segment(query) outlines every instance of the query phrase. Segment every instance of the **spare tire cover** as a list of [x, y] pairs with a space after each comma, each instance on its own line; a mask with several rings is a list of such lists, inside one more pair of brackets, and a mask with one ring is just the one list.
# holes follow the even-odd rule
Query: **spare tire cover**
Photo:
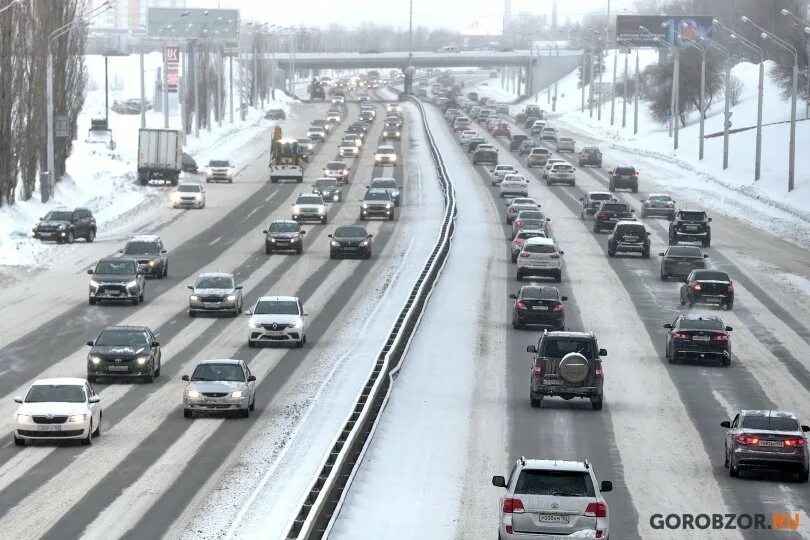
[[580, 353], [572, 352], [565, 355], [561, 360], [559, 366], [559, 374], [567, 383], [580, 383], [586, 379], [590, 370], [590, 361]]

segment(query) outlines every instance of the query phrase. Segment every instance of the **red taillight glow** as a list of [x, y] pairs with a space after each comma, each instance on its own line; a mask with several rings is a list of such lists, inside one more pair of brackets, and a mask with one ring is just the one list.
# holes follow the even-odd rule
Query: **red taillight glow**
[[601, 378], [602, 376], [602, 370], [600, 366], [597, 366], [594, 371], [594, 376], [597, 378]]
[[505, 498], [503, 504], [503, 513], [520, 513], [525, 512], [523, 504], [521, 500], [516, 498]]
[[561, 303], [556, 303], [553, 308], [554, 311], [563, 311], [564, 309], [564, 305]]
[[681, 332], [677, 332], [673, 334], [673, 339], [680, 340], [685, 340], [689, 339], [689, 335], [687, 333]]
[[727, 341], [729, 340], [729, 336], [725, 334], [719, 334], [713, 337], [714, 341]]
[[518, 238], [514, 240], [514, 243], [519, 246], [523, 244], [525, 240]]
[[693, 287], [693, 290], [696, 291], [701, 291], [702, 287], [700, 283], [695, 283]]
[[603, 538], [603, 531], [601, 530], [596, 530], [595, 538]]
[[602, 502], [592, 502], [587, 505], [585, 512], [585, 516], [592, 517], [607, 517], [607, 505]]
[[744, 434], [742, 434], [735, 437], [735, 440], [739, 443], [745, 445], [755, 445], [759, 443], [759, 438]]
[[540, 363], [536, 363], [533, 368], [535, 376], [538, 377], [542, 377], [542, 364]]
[[631, 175], [634, 177], [638, 177], [638, 174], [639, 173], [635, 172]]
[[523, 310], [527, 309], [527, 307], [525, 303], [521, 301], [517, 301], [515, 305], [517, 309]]
[[806, 439], [802, 438], [795, 438], [793, 439], [788, 439], [784, 441], [785, 446], [793, 448], [801, 448], [806, 446]]
[[733, 292], [734, 290], [733, 283], [730, 282], [728, 286], [727, 292]]
[[601, 219], [605, 219], [606, 216], [605, 213], [600, 212], [600, 213], [597, 214], [597, 218]]
[[524, 258], [529, 257], [530, 257], [530, 253], [525, 252], [521, 252], [519, 256]]
[[517, 228], [522, 228], [523, 224], [523, 221], [521, 220], [516, 220], [516, 222], [515, 223]]

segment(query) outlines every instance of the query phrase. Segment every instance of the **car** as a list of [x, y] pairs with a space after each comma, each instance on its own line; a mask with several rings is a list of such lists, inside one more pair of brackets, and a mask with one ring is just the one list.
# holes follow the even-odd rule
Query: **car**
[[494, 186], [498, 185], [505, 176], [509, 174], [513, 174], [517, 172], [516, 168], [512, 165], [497, 165], [489, 171], [491, 175], [492, 179], [491, 183]]
[[516, 134], [511, 137], [509, 148], [510, 152], [518, 151], [523, 141], [529, 140], [529, 136], [524, 134]]
[[339, 156], [342, 158], [347, 157], [357, 157], [359, 154], [359, 149], [357, 145], [351, 140], [345, 140], [340, 143], [338, 150]]
[[[292, 220], [275, 220], [262, 232], [265, 236], [265, 253], [269, 255], [275, 252], [282, 251], [293, 251], [300, 255], [303, 251], [303, 235], [307, 234], [301, 227], [298, 221]], [[335, 182], [333, 179], [329, 182]]]
[[810, 451], [806, 433], [810, 431], [810, 426], [800, 424], [796, 416], [791, 412], [774, 410], [744, 410], [739, 411], [732, 421], [724, 420], [720, 424], [726, 431], [724, 447], [725, 466], [729, 471], [729, 477], [737, 478], [742, 470], [779, 470], [794, 474], [798, 482], [807, 483], [810, 478]]
[[250, 316], [248, 344], [251, 348], [259, 344], [270, 343], [292, 343], [299, 348], [306, 344], [306, 318], [309, 314], [305, 312], [298, 297], [290, 296], [264, 296], [259, 298], [253, 308], [245, 313]]
[[501, 136], [511, 139], [511, 128], [507, 122], [500, 121], [495, 123], [491, 129], [490, 132], [493, 137], [497, 137]]
[[89, 242], [93, 242], [96, 236], [97, 228], [95, 217], [89, 209], [84, 207], [72, 209], [58, 209], [49, 211], [37, 224], [33, 229], [33, 237], [41, 241], [52, 240], [59, 244], [65, 243], [72, 244], [76, 238], [82, 238]]
[[[491, 135], [495, 136], [493, 132], [497, 126], [504, 121], [496, 115], [492, 114], [486, 119], [485, 126], [487, 130]], [[506, 126], [510, 131], [510, 137], [511, 135], [511, 127], [510, 129], [507, 123]]]
[[587, 193], [585, 197], [580, 197], [581, 205], [580, 215], [581, 219], [584, 219], [586, 215], [593, 215], [601, 203], [607, 201], [614, 201], [617, 199], [611, 193], [600, 191], [592, 191]]
[[448, 107], [444, 114], [445, 120], [452, 124], [454, 121], [461, 113], [459, 109], [454, 107]]
[[517, 259], [516, 278], [519, 282], [526, 276], [552, 277], [555, 282], [561, 282], [562, 260], [563, 251], [558, 249], [556, 243], [553, 239], [536, 237], [525, 241]]
[[540, 237], [544, 238], [547, 236], [543, 230], [531, 229], [520, 229], [514, 236], [511, 246], [511, 257], [512, 263], [516, 263], [523, 244], [530, 238]]
[[284, 110], [276, 108], [277, 109], [270, 109], [265, 112], [264, 118], [270, 120], [286, 120], [286, 114]]
[[509, 295], [510, 298], [515, 300], [512, 310], [512, 325], [514, 329], [520, 329], [528, 325], [535, 325], [561, 331], [565, 330], [565, 311], [563, 302], [567, 301], [567, 296], [561, 296], [559, 291], [556, 287], [533, 285], [524, 285], [515, 293]]
[[474, 136], [476, 137], [471, 138], [467, 144], [467, 153], [474, 153], [478, 146], [482, 144], [487, 144], [487, 140], [479, 136]]
[[393, 123], [385, 124], [383, 129], [382, 136], [383, 141], [390, 140], [401, 141], [401, 127]]
[[316, 126], [310, 126], [306, 133], [307, 137], [311, 140], [321, 142], [325, 141], [327, 134], [328, 134], [324, 127]]
[[572, 165], [565, 163], [553, 163], [546, 173], [546, 182], [549, 186], [553, 184], [561, 183], [565, 183], [572, 187], [576, 185], [575, 169]]
[[342, 186], [337, 179], [324, 177], [325, 178], [319, 178], [314, 182], [312, 191], [315, 193], [320, 194], [325, 201], [339, 202], [343, 202], [343, 191]]
[[669, 245], [675, 245], [681, 242], [687, 241], [694, 242], [700, 242], [704, 248], [711, 246], [711, 227], [709, 224], [713, 219], [707, 216], [705, 211], [697, 209], [690, 210], [678, 210], [675, 215], [674, 219], [669, 223], [668, 234], [668, 241]]
[[599, 233], [604, 230], [612, 230], [619, 221], [632, 219], [634, 211], [627, 202], [613, 201], [602, 201], [594, 211], [593, 224], [592, 229], [594, 233]]
[[729, 366], [731, 359], [730, 333], [734, 329], [725, 325], [720, 317], [696, 314], [679, 314], [672, 323], [663, 324], [663, 327], [668, 330], [666, 338], [665, 355], [669, 363], [676, 363], [682, 360], [700, 360], [711, 359], [718, 360], [722, 366]]
[[551, 158], [549, 157], [546, 162], [543, 168], [542, 179], [548, 179], [548, 174], [553, 165], [558, 164], [567, 164], [567, 162], [560, 158]]
[[546, 123], [544, 120], [537, 119], [532, 122], [530, 129], [530, 135], [540, 135], [543, 131], [545, 129]]
[[369, 189], [382, 189], [388, 192], [395, 206], [400, 206], [401, 202], [401, 195], [402, 189], [395, 178], [389, 177], [377, 177], [372, 179], [371, 183], [366, 187]]
[[638, 174], [637, 170], [631, 166], [621, 166], [619, 167], [614, 167], [609, 174], [609, 191], [613, 192], [617, 189], [630, 189], [634, 193], [638, 192], [639, 187]]
[[381, 217], [393, 221], [395, 218], [395, 205], [392, 197], [387, 189], [369, 189], [362, 200], [360, 215], [360, 220], [366, 220], [372, 217]]
[[503, 198], [509, 196], [521, 196], [528, 197], [528, 181], [523, 175], [515, 174], [507, 174], [499, 185], [499, 196]]
[[335, 178], [342, 184], [348, 184], [349, 180], [349, 167], [345, 161], [331, 161], [326, 164], [323, 170], [324, 177]]
[[340, 105], [345, 104], [345, 96], [341, 95], [334, 95], [331, 100], [332, 105]]
[[402, 114], [403, 110], [401, 104], [394, 102], [384, 104], [388, 114]]
[[111, 378], [138, 378], [147, 383], [152, 383], [156, 377], [160, 377], [161, 363], [161, 347], [156, 335], [146, 326], [122, 326], [105, 327], [95, 339], [87, 342], [90, 349], [87, 356], [87, 380], [91, 383], [95, 383], [100, 377]]
[[181, 158], [181, 168], [183, 172], [192, 173], [196, 174], [198, 171], [198, 166], [195, 160], [190, 154], [183, 152]]
[[342, 120], [342, 114], [338, 111], [328, 111], [325, 117], [326, 121], [330, 124], [339, 124]]
[[387, 144], [383, 144], [378, 147], [374, 155], [375, 166], [389, 165], [390, 166], [396, 166], [398, 158], [395, 148], [391, 145]]
[[545, 127], [542, 131], [540, 135], [540, 141], [551, 141], [556, 143], [558, 141], [558, 137], [556, 129], [549, 127]]
[[308, 138], [298, 138], [296, 140], [298, 144], [298, 155], [304, 162], [308, 163], [314, 151], [315, 145], [314, 141]]
[[527, 157], [527, 168], [540, 167], [545, 167], [551, 155], [548, 149], [535, 146], [529, 150]]
[[393, 116], [389, 115], [384, 119], [384, 123], [393, 125], [393, 126], [401, 128], [403, 126], [404, 122], [402, 118], [398, 116]]
[[662, 216], [667, 218], [671, 221], [675, 219], [676, 211], [675, 202], [669, 194], [657, 193], [650, 193], [642, 203], [641, 213], [641, 217], [645, 218], [649, 216]]
[[556, 146], [556, 150], [558, 153], [567, 152], [575, 153], [576, 144], [573, 138], [567, 137], [560, 137], [557, 141]]
[[98, 302], [106, 300], [115, 301], [128, 301], [135, 305], [144, 301], [144, 297], [146, 285], [143, 271], [135, 259], [119, 257], [102, 258], [92, 269], [86, 270], [91, 277], [89, 281], [89, 304], [94, 305]]
[[169, 260], [168, 252], [159, 236], [155, 235], [138, 235], [130, 238], [125, 245], [119, 252], [125, 257], [131, 258], [136, 260], [140, 266], [140, 270], [147, 276], [153, 276], [161, 279], [168, 276]]
[[338, 227], [333, 234], [329, 234], [330, 242], [330, 259], [334, 259], [341, 256], [353, 256], [368, 259], [372, 256], [373, 235], [369, 233], [363, 226], [350, 225], [352, 226], [346, 226]]
[[189, 317], [195, 317], [202, 313], [209, 313], [216, 314], [225, 313], [235, 317], [242, 313], [243, 307], [242, 285], [237, 285], [234, 274], [222, 272], [207, 272], [199, 275], [193, 285], [189, 283], [187, 287], [191, 292], [189, 298]]
[[510, 112], [510, 108], [508, 104], [503, 103], [499, 103], [497, 106], [497, 113], [500, 114], [507, 114], [507, 116]]
[[529, 210], [539, 210], [540, 206], [533, 198], [525, 197], [518, 197], [506, 202], [506, 224], [511, 225], [514, 220], [520, 211]]
[[697, 269], [691, 271], [681, 286], [680, 293], [680, 304], [691, 307], [697, 304], [704, 304], [717, 305], [730, 311], [733, 307], [734, 299], [734, 288], [732, 280], [726, 272], [712, 269]]
[[321, 195], [316, 193], [300, 193], [292, 206], [292, 220], [297, 222], [311, 220], [319, 221], [322, 225], [328, 223], [327, 205]]
[[205, 207], [205, 191], [201, 183], [196, 182], [180, 183], [172, 194], [172, 204], [173, 208], [196, 208], [201, 209]]
[[472, 124], [470, 118], [463, 116], [457, 116], [453, 122], [453, 132], [462, 132], [466, 130], [469, 130]]
[[193, 418], [194, 412], [209, 413], [223, 413], [234, 412], [246, 419], [255, 408], [255, 394], [256, 378], [251, 372], [248, 366], [243, 360], [235, 359], [216, 359], [199, 361], [191, 376], [183, 375], [181, 379], [187, 382], [183, 392], [183, 413], [185, 418]]
[[206, 176], [206, 182], [220, 182], [233, 183], [233, 179], [236, 173], [236, 167], [228, 160], [210, 160], [205, 170]]
[[551, 222], [550, 218], [546, 217], [544, 213], [538, 209], [520, 210], [512, 221], [512, 237], [514, 238], [520, 230], [528, 229], [533, 230], [539, 230], [543, 232], [544, 236], [549, 236], [548, 228]]
[[650, 247], [651, 243], [649, 233], [644, 225], [637, 221], [618, 221], [608, 237], [607, 246], [607, 252], [610, 257], [614, 257], [618, 253], [638, 253], [644, 258], [649, 258], [650, 254]]
[[498, 150], [493, 146], [489, 144], [479, 144], [475, 149], [472, 161], [473, 165], [477, 165], [481, 163], [489, 163], [494, 165], [498, 165]]
[[567, 400], [577, 397], [591, 400], [592, 410], [601, 410], [603, 406], [603, 393], [604, 377], [601, 358], [607, 355], [607, 350], [599, 348], [595, 335], [590, 332], [568, 332], [544, 330], [539, 339], [537, 345], [529, 345], [526, 351], [535, 354], [531, 364], [530, 385], [530, 402], [532, 407], [540, 407], [544, 398], [548, 396], [560, 396]]
[[[352, 132], [347, 131], [343, 137], [341, 142], [349, 142], [355, 145], [358, 149], [362, 148], [363, 142], [364, 134], [359, 126], [356, 126]], [[360, 133], [356, 132], [360, 129]]]
[[466, 146], [470, 141], [473, 138], [477, 136], [477, 132], [470, 130], [466, 130], [461, 133], [459, 137], [459, 141], [462, 146]]
[[360, 115], [361, 121], [365, 123], [369, 123], [373, 122], [376, 117], [376, 112], [372, 109], [362, 109]]
[[669, 246], [665, 252], [658, 253], [661, 258], [660, 278], [663, 282], [674, 276], [684, 280], [694, 269], [705, 269], [706, 266], [705, 259], [709, 257], [697, 246]]
[[[527, 115], [523, 125], [524, 128], [531, 130], [530, 132], [532, 135], [537, 134], [533, 132], [535, 123], [541, 120], [539, 116], [534, 114], [532, 115]], [[545, 125], [545, 122], [542, 123]]]
[[522, 142], [519, 147], [518, 152], [518, 156], [528, 156], [533, 148], [537, 147], [538, 143], [530, 139], [527, 139]]
[[552, 538], [609, 538], [608, 505], [603, 495], [614, 488], [611, 481], [598, 481], [592, 464], [588, 461], [566, 461], [555, 459], [528, 459], [521, 457], [514, 465], [508, 477], [494, 476], [492, 482], [493, 486], [507, 488], [499, 503], [498, 540], [512, 540]]
[[29, 388], [25, 395], [15, 397], [14, 401], [19, 404], [15, 416], [13, 435], [14, 445], [25, 446], [28, 441], [49, 441], [80, 440], [82, 445], [91, 445], [93, 437], [101, 436], [102, 408], [99, 397], [87, 380], [79, 378], [53, 378], [36, 380]]
[[592, 146], [586, 146], [581, 149], [578, 159], [578, 165], [581, 167], [588, 165], [602, 168], [602, 154], [598, 147]]

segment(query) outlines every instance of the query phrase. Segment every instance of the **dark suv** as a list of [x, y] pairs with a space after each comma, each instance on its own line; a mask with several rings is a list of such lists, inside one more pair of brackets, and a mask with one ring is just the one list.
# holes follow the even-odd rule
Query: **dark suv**
[[519, 330], [526, 325], [539, 325], [561, 331], [565, 329], [565, 311], [563, 302], [567, 301], [568, 297], [560, 295], [559, 290], [555, 287], [535, 285], [527, 285], [520, 288], [518, 292], [508, 296], [515, 300], [512, 313], [512, 327]]
[[528, 140], [530, 136], [523, 134], [516, 134], [511, 137], [509, 148], [510, 152], [518, 151], [523, 141]]
[[90, 269], [86, 272], [92, 276], [89, 283], [89, 304], [94, 305], [101, 300], [122, 301], [128, 301], [135, 305], [144, 301], [145, 279], [137, 261], [130, 258], [117, 257], [119, 258], [106, 258], [99, 261], [94, 269]]
[[579, 155], [578, 163], [580, 167], [587, 165], [591, 165], [597, 167], [602, 167], [602, 154], [598, 147], [590, 146], [582, 148], [582, 149]]
[[77, 238], [82, 238], [89, 242], [93, 242], [95, 238], [97, 229], [95, 219], [91, 211], [86, 208], [77, 208], [73, 210], [54, 210], [47, 213], [33, 229], [34, 238], [41, 240], [53, 240], [59, 243], [72, 243]]
[[634, 193], [638, 192], [639, 187], [638, 178], [638, 173], [634, 167], [629, 167], [623, 166], [621, 167], [615, 167], [611, 172], [609, 176], [609, 191], [613, 192], [617, 189], [631, 189]]
[[604, 201], [594, 210], [593, 232], [598, 233], [605, 229], [612, 230], [617, 222], [624, 220], [633, 219], [633, 210], [627, 202], [609, 201]]
[[159, 236], [151, 235], [132, 236], [123, 249], [118, 251], [125, 256], [137, 260], [142, 272], [146, 275], [162, 278], [168, 276], [168, 266], [169, 262], [167, 252]]
[[486, 145], [479, 145], [474, 152], [472, 161], [474, 166], [481, 163], [489, 163], [494, 165], [498, 165], [498, 151], [493, 146], [484, 144]]
[[649, 234], [646, 228], [642, 223], [635, 221], [620, 221], [615, 226], [608, 238], [608, 256], [613, 257], [618, 253], [640, 253], [643, 258], [650, 258], [650, 241]]
[[663, 325], [668, 331], [666, 339], [665, 355], [670, 363], [676, 363], [680, 360], [693, 360], [716, 359], [724, 366], [729, 366], [731, 359], [730, 333], [733, 329], [729, 326], [725, 326], [723, 322], [719, 317], [687, 314], [677, 316], [673, 323]]
[[537, 346], [531, 345], [527, 347], [527, 351], [535, 354], [530, 375], [530, 399], [532, 407], [540, 407], [545, 396], [559, 396], [567, 400], [577, 397], [590, 399], [593, 410], [601, 410], [603, 402], [603, 384], [602, 357], [607, 355], [607, 351], [599, 348], [594, 334], [590, 332], [552, 332], [544, 331], [539, 340]]
[[732, 280], [726, 272], [708, 269], [697, 269], [690, 272], [681, 287], [680, 294], [680, 302], [682, 306], [687, 304], [691, 307], [697, 304], [711, 304], [725, 307], [728, 311], [732, 309], [734, 301], [734, 289]]
[[303, 251], [303, 235], [307, 232], [301, 229], [300, 225], [297, 221], [291, 220], [275, 220], [267, 229], [262, 231], [265, 236], [265, 251], [268, 255], [278, 251], [293, 251], [300, 255]]
[[581, 205], [581, 210], [580, 215], [581, 219], [584, 219], [586, 215], [593, 215], [601, 203], [605, 201], [615, 201], [616, 199], [613, 195], [608, 192], [593, 191], [587, 193], [585, 197], [580, 197]]
[[670, 245], [675, 245], [680, 242], [685, 241], [697, 241], [701, 242], [703, 247], [709, 247], [711, 243], [711, 229], [709, 223], [713, 220], [706, 215], [704, 210], [679, 210], [676, 214], [674, 220], [670, 222], [669, 227], [668, 239]]
[[142, 378], [145, 382], [150, 383], [160, 375], [161, 361], [161, 349], [157, 338], [149, 328], [144, 326], [112, 326], [104, 329], [95, 340], [88, 341], [87, 345], [91, 347], [87, 359], [87, 380], [92, 383], [96, 382], [100, 377], [123, 378]]

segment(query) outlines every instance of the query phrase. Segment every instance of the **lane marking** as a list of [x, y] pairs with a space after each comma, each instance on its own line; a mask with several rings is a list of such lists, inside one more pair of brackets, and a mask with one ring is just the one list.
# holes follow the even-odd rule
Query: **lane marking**
[[213, 246], [219, 242], [222, 238], [221, 236], [219, 237], [218, 237], [209, 243], [209, 246]]

